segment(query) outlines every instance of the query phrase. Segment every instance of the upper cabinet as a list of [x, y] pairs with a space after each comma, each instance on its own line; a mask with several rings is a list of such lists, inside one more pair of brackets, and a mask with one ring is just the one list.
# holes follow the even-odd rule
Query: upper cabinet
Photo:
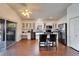
[[75, 3], [77, 4], [72, 4], [72, 5], [68, 7], [67, 11], [67, 15], [69, 19], [74, 18], [79, 16], [79, 4]]

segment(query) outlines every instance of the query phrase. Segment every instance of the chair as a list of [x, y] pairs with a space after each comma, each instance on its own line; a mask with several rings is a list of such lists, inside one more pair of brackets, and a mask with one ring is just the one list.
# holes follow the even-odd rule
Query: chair
[[40, 34], [39, 41], [39, 50], [40, 48], [41, 47], [47, 46], [46, 45], [47, 34]]
[[[56, 49], [57, 49], [57, 43], [56, 43], [56, 34], [50, 34], [49, 44], [52, 44], [52, 46], [56, 46]], [[51, 46], [51, 45], [50, 46]]]

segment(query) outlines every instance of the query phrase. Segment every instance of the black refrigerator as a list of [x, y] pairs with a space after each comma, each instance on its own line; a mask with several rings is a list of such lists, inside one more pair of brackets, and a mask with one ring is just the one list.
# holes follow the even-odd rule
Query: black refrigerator
[[59, 42], [60, 42], [66, 46], [67, 44], [67, 23], [62, 23], [64, 24], [59, 24], [58, 27], [59, 31], [58, 32]]
[[16, 23], [11, 21], [6, 21], [6, 47], [8, 47], [15, 43], [16, 39]]
[[4, 19], [0, 19], [0, 53], [3, 52], [6, 47], [5, 48], [6, 43], [5, 40], [5, 20]]

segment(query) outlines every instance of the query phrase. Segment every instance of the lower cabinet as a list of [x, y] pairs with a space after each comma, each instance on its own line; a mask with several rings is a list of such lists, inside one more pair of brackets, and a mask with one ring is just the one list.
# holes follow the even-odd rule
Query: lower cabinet
[[31, 40], [31, 33], [27, 33], [27, 39], [30, 40]]

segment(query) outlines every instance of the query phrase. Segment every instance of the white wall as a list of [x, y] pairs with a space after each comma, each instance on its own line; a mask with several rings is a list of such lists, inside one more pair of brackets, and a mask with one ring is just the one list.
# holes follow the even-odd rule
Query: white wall
[[67, 16], [69, 19], [79, 16], [79, 3], [75, 3], [73, 4], [69, 7], [67, 9]]
[[67, 23], [67, 15], [64, 16], [57, 21], [57, 24]]
[[58, 28], [58, 24], [67, 23], [67, 15], [64, 16], [57, 21], [57, 26]]
[[[75, 33], [71, 35], [70, 34], [70, 20], [74, 19], [74, 21], [76, 17], [77, 19], [79, 16], [79, 3], [74, 3], [76, 4], [73, 4], [69, 7], [67, 9], [67, 17], [68, 29], [68, 46], [70, 46], [71, 44], [71, 38], [69, 37], [71, 37], [75, 34], [77, 33]], [[72, 44], [75, 42], [73, 40]], [[76, 37], [75, 39], [77, 40]], [[75, 44], [77, 44], [76, 42]], [[78, 48], [77, 50], [79, 50]], [[78, 21], [78, 23], [79, 23], [79, 22]], [[77, 29], [76, 28], [76, 30], [77, 30]], [[78, 36], [79, 36], [79, 35], [78, 34]], [[79, 40], [78, 39], [78, 41], [79, 41]], [[76, 46], [76, 48], [77, 48], [77, 47]]]
[[21, 25], [20, 22], [21, 24], [20, 20], [21, 20], [19, 16], [15, 13], [15, 11], [10, 8], [7, 4], [0, 4], [0, 18], [1, 18], [11, 21], [18, 23], [17, 24], [16, 37], [16, 41], [19, 41], [21, 38]]

